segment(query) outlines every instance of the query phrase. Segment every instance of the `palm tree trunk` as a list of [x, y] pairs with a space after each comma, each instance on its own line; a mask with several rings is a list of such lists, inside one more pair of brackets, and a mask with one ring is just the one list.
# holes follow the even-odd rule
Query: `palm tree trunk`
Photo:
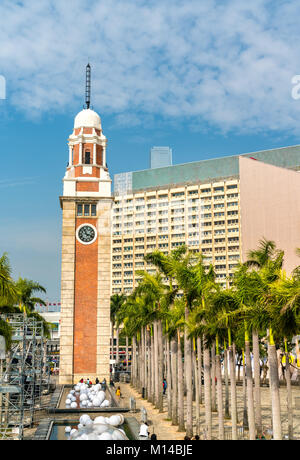
[[289, 440], [293, 440], [293, 408], [292, 397], [291, 376], [290, 371], [289, 354], [288, 352], [286, 340], [285, 341], [285, 346], [286, 368], [286, 379], [287, 401], [288, 423], [288, 436]]
[[246, 369], [247, 391], [248, 413], [249, 430], [249, 434], [250, 440], [256, 440], [255, 419], [254, 405], [253, 392], [253, 386], [252, 371], [251, 362], [250, 347], [250, 343], [248, 338], [248, 334], [246, 334], [245, 346], [246, 364]]
[[149, 402], [151, 398], [151, 343], [150, 330], [148, 327], [147, 332], [147, 351], [148, 349], [147, 356], [147, 373], [148, 377], [147, 382], [147, 398]]
[[[187, 327], [185, 327], [184, 342], [184, 360], [186, 364], [186, 382], [187, 394], [186, 403], [187, 407], [186, 426], [186, 432], [187, 436], [191, 438], [193, 435], [193, 401], [192, 378], [192, 352], [191, 339], [188, 338], [188, 334]], [[186, 322], [188, 321], [189, 311], [187, 307], [185, 309], [185, 318]]]
[[223, 396], [222, 383], [221, 366], [220, 355], [218, 351], [217, 350], [216, 361], [216, 367], [217, 389], [217, 397], [218, 413], [219, 435], [219, 440], [224, 440], [225, 435], [224, 428], [224, 424], [223, 403]]
[[177, 342], [175, 338], [172, 338], [171, 343], [171, 369], [172, 367], [171, 374], [171, 388], [169, 388], [169, 391], [172, 391], [172, 425], [177, 425], [178, 423], [178, 386], [177, 363], [178, 359], [177, 354], [178, 350], [178, 346]]
[[249, 428], [248, 418], [247, 401], [247, 393], [246, 384], [247, 386], [246, 379], [246, 370], [245, 359], [244, 350], [243, 352], [243, 426], [244, 430], [248, 430]]
[[268, 353], [269, 369], [269, 374], [270, 386], [272, 405], [272, 416], [273, 434], [274, 440], [282, 440], [281, 415], [280, 404], [279, 383], [278, 366], [276, 349], [275, 344], [273, 338], [272, 330], [270, 328], [269, 333]]
[[171, 383], [171, 364], [170, 345], [170, 341], [168, 337], [166, 337], [166, 351], [167, 355], [166, 359], [167, 365], [167, 386], [168, 384], [167, 391], [168, 411], [168, 417], [171, 421], [172, 417], [172, 401], [173, 397]]
[[163, 371], [164, 353], [163, 338], [163, 334], [162, 323], [160, 320], [158, 323], [158, 371], [159, 375], [158, 384], [159, 389], [158, 398], [158, 408], [160, 413], [164, 412], [163, 411], [163, 377], [164, 379]]
[[136, 353], [136, 387], [137, 391], [140, 391], [140, 343], [137, 336]]
[[111, 321], [111, 330], [112, 334], [111, 343], [111, 358], [113, 361], [114, 357], [114, 336], [115, 328], [114, 330], [114, 325]]
[[211, 351], [211, 371], [212, 391], [212, 412], [216, 412], [217, 411], [216, 402], [216, 371], [215, 352], [215, 342], [212, 346]]
[[154, 339], [153, 328], [152, 326], [152, 331], [150, 341], [151, 339], [151, 351], [150, 355], [151, 367], [151, 372], [150, 379], [151, 377], [150, 388], [150, 397], [149, 401], [154, 404], [155, 398], [155, 360], [154, 353], [155, 355], [154, 344]]
[[179, 428], [178, 426], [178, 431], [185, 431], [184, 412], [184, 381], [183, 370], [182, 353], [180, 336], [178, 331], [178, 367], [177, 365], [178, 373], [178, 422]]
[[195, 395], [196, 415], [196, 434], [200, 436], [200, 398], [199, 389], [200, 385], [199, 382], [199, 378], [198, 365], [196, 355], [196, 350], [193, 350], [193, 359], [195, 371]]
[[231, 400], [231, 409], [232, 431], [232, 440], [236, 440], [238, 439], [237, 434], [237, 403], [236, 388], [235, 361], [235, 357], [233, 351], [233, 347], [230, 343], [230, 340], [229, 343], [229, 358], [230, 374], [230, 378]]
[[116, 333], [117, 342], [116, 343], [116, 365], [120, 364], [119, 363], [119, 328], [117, 328]]
[[159, 361], [158, 336], [158, 328], [157, 321], [154, 321], [154, 355], [155, 359], [154, 363], [155, 367], [154, 371], [155, 377], [155, 383], [154, 404], [157, 409], [159, 405], [159, 366], [158, 359]]
[[132, 350], [131, 369], [131, 382], [134, 387], [136, 386], [136, 338], [134, 335], [132, 338]]
[[260, 378], [260, 366], [259, 343], [259, 337], [257, 331], [253, 331], [252, 335], [253, 343], [253, 356], [254, 372], [254, 376], [255, 390], [254, 388], [255, 405], [256, 427], [259, 436], [262, 432], [262, 425], [261, 402]]
[[144, 330], [144, 379], [145, 395], [146, 399], [148, 396], [148, 354], [147, 333], [147, 327], [145, 327]]
[[225, 393], [225, 419], [230, 419], [229, 402], [229, 383], [228, 364], [228, 355], [229, 353], [227, 347], [226, 349], [226, 344], [224, 344], [224, 373]]
[[127, 335], [125, 341], [126, 339], [126, 371], [128, 371], [128, 366], [129, 356], [128, 347], [129, 349], [128, 345], [129, 343], [128, 341], [128, 337]]
[[205, 412], [205, 437], [207, 440], [211, 440], [212, 430], [212, 419], [211, 396], [211, 372], [210, 351], [208, 347], [204, 344], [204, 354], [203, 358], [204, 362], [204, 390]]
[[145, 380], [144, 369], [145, 371], [144, 364], [144, 359], [145, 355], [144, 348], [144, 329], [142, 326], [141, 330], [140, 347], [141, 355], [139, 360], [140, 362], [141, 375], [140, 382], [140, 390], [142, 394], [143, 392], [143, 388], [145, 388]]
[[[198, 375], [199, 395], [199, 404], [202, 404], [203, 397], [202, 396], [202, 341], [201, 337], [198, 337], [197, 340], [197, 350], [198, 370]], [[200, 432], [200, 425], [199, 427], [199, 434]]]

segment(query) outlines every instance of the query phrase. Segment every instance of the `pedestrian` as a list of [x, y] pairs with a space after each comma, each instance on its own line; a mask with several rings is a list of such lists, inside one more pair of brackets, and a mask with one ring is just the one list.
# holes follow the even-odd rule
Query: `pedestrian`
[[195, 435], [193, 439], [194, 440], [200, 440], [200, 439], [199, 435]]
[[153, 433], [150, 438], [151, 441], [157, 441], [157, 435], [154, 433]]
[[100, 383], [98, 378], [97, 376], [95, 381], [96, 385]]
[[149, 435], [148, 428], [148, 424], [146, 423], [142, 423], [140, 427], [139, 436], [141, 438], [148, 439]]
[[106, 385], [106, 380], [105, 377], [101, 383], [101, 387], [102, 391], [106, 391], [107, 383]]
[[121, 398], [121, 391], [120, 386], [119, 386], [116, 391], [116, 396], [119, 398]]
[[192, 439], [190, 437], [186, 435], [184, 438], [185, 441], [189, 441]]
[[165, 378], [163, 380], [163, 394], [165, 395], [167, 387], [167, 382]]

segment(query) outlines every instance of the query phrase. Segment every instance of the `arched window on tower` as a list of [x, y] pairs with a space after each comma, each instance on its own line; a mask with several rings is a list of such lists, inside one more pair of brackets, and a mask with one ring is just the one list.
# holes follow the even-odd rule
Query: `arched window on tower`
[[85, 151], [84, 160], [84, 164], [91, 164], [91, 155], [90, 151]]

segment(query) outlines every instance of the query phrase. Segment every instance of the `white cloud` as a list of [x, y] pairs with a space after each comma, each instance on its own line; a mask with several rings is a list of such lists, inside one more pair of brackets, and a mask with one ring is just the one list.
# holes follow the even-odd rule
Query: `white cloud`
[[11, 188], [13, 188], [25, 185], [31, 185], [36, 183], [36, 177], [23, 177], [25, 178], [11, 179], [0, 179], [0, 189]]
[[32, 116], [51, 111], [75, 110], [83, 104], [84, 84], [84, 67], [89, 57], [92, 64], [92, 99], [94, 107], [103, 115], [108, 113], [116, 115], [116, 122], [139, 125], [152, 116], [159, 115], [176, 120], [191, 119], [193, 127], [207, 123], [223, 131], [280, 130], [298, 132], [300, 113], [300, 102], [291, 98], [291, 77], [300, 73], [299, 27], [298, 22], [300, 7], [298, 0], [283, 1], [255, 0], [246, 3], [239, 0], [227, 0], [220, 2], [213, 0], [183, 2], [179, 0], [158, 1], [102, 0], [83, 2], [79, 0], [30, 0], [22, 2], [3, 0], [0, 5], [1, 28], [0, 33], [0, 71], [7, 79], [7, 97], [14, 106]]

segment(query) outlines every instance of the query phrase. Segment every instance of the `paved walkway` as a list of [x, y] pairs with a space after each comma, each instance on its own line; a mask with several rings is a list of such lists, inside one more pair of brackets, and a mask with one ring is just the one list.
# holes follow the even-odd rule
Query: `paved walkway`
[[[168, 419], [167, 406], [167, 397], [164, 395], [164, 412], [160, 413], [154, 406], [145, 399], [141, 399], [141, 395], [129, 384], [119, 383], [123, 397], [121, 400], [121, 406], [129, 406], [129, 398], [134, 397], [136, 401], [136, 405], [137, 409], [145, 408], [148, 414], [150, 434], [156, 433], [159, 440], [183, 440], [185, 435], [183, 432], [178, 432], [178, 427], [172, 425]], [[271, 418], [270, 389], [267, 387], [261, 387], [262, 412], [263, 428], [265, 431], [271, 428]], [[292, 387], [293, 399], [293, 411], [294, 433], [294, 439], [300, 440], [300, 390], [299, 386]], [[288, 434], [287, 423], [286, 389], [283, 386], [280, 390], [281, 411], [283, 436]], [[243, 390], [241, 386], [237, 386], [237, 398], [239, 426], [242, 427], [243, 411]], [[212, 432], [213, 438], [218, 439], [218, 414], [216, 412], [212, 414]], [[226, 439], [231, 439], [231, 420], [225, 420], [225, 431]], [[205, 408], [201, 403], [200, 408], [201, 426], [204, 427]], [[194, 428], [194, 434], [196, 434], [195, 403], [194, 404], [193, 418]], [[135, 415], [138, 421], [141, 421], [141, 415], [139, 411]], [[200, 434], [203, 439], [203, 427]], [[247, 440], [247, 432], [245, 432], [245, 437]]]
[[[129, 406], [129, 398], [134, 397], [136, 401], [136, 406], [137, 410], [140, 410], [143, 406], [146, 410], [148, 415], [148, 419], [149, 429], [150, 435], [154, 433], [156, 434], [158, 440], [184, 440], [185, 432], [178, 432], [178, 426], [172, 426], [172, 422], [166, 419], [168, 415], [166, 409], [167, 401], [164, 397], [164, 408], [165, 412], [161, 413], [150, 403], [146, 399], [142, 399], [139, 393], [129, 384], [121, 383], [116, 384], [121, 387], [121, 391], [122, 397], [120, 402], [121, 406]], [[139, 411], [135, 414], [134, 415], [140, 423], [141, 421], [141, 414]]]

